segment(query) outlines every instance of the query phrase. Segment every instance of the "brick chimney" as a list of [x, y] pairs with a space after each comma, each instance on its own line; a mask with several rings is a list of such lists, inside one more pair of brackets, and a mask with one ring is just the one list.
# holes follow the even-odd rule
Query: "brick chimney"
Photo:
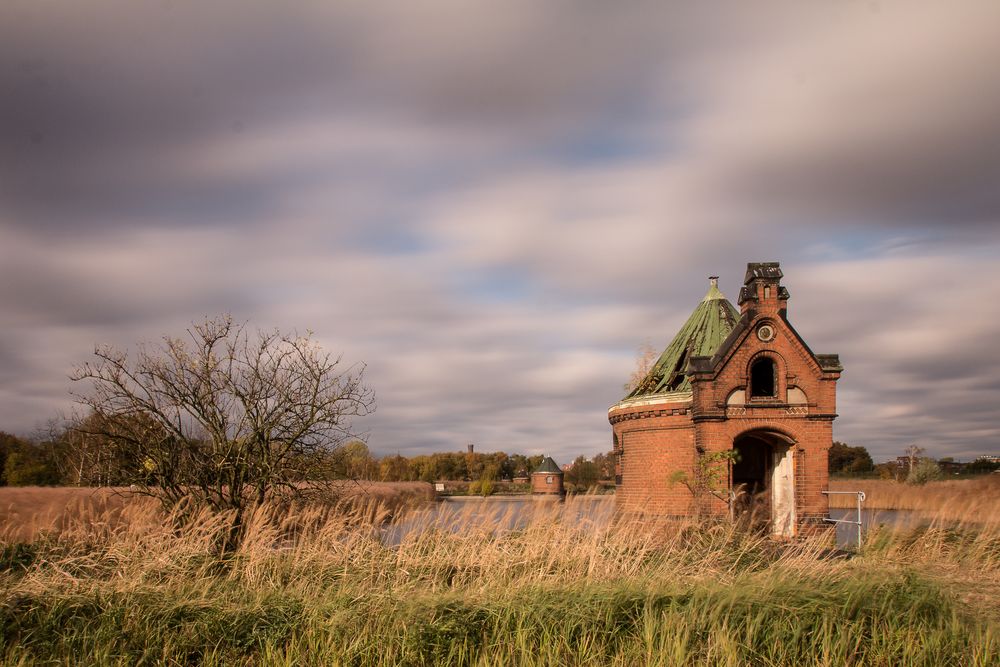
[[761, 312], [779, 313], [786, 309], [789, 296], [788, 290], [779, 283], [783, 275], [778, 262], [757, 262], [748, 264], [743, 286], [740, 291], [738, 302], [742, 314], [750, 310]]

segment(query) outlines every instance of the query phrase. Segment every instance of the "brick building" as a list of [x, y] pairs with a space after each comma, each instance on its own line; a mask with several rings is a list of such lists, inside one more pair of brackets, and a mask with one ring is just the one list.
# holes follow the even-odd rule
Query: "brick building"
[[[609, 410], [616, 457], [616, 502], [620, 510], [684, 517], [700, 511], [722, 515], [750, 512], [768, 522], [774, 535], [789, 537], [819, 525], [827, 515], [828, 451], [832, 443], [832, 422], [836, 415], [836, 384], [842, 369], [837, 355], [815, 355], [785, 318], [789, 291], [779, 282], [783, 275], [777, 262], [749, 263], [736, 309], [718, 289], [716, 277], [711, 278], [710, 290], [638, 386]], [[735, 451], [735, 462], [717, 453]]]
[[531, 473], [531, 486], [533, 494], [562, 496], [565, 493], [564, 488], [564, 472], [551, 457], [546, 457], [536, 469]]

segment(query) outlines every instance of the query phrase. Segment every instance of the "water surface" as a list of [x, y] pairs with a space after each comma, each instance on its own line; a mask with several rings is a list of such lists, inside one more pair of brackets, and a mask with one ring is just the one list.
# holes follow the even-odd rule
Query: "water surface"
[[[612, 519], [614, 512], [614, 495], [600, 496], [577, 496], [562, 502], [555, 498], [528, 496], [457, 497], [445, 497], [438, 502], [405, 515], [402, 519], [385, 527], [381, 536], [386, 544], [397, 545], [411, 533], [429, 530], [446, 530], [454, 533], [473, 530], [486, 530], [497, 533], [523, 529], [538, 512], [549, 512], [554, 520], [569, 520], [579, 523], [588, 523], [595, 528], [605, 527]], [[862, 509], [862, 536], [877, 526], [904, 527], [929, 523], [929, 519], [914, 511], [897, 510]], [[858, 526], [854, 523], [837, 523], [835, 529], [838, 547], [856, 547], [858, 540]], [[856, 509], [830, 509], [830, 518], [856, 522], [858, 514]]]

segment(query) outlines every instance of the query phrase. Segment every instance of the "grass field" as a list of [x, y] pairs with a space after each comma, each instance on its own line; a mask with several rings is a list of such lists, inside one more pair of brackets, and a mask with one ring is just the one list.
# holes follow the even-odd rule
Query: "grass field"
[[378, 536], [388, 512], [377, 505], [354, 504], [350, 509], [312, 507], [262, 511], [253, 517], [246, 539], [237, 551], [220, 557], [217, 547], [226, 529], [225, 517], [205, 514], [172, 521], [150, 504], [129, 503], [119, 508], [114, 521], [102, 519], [99, 505], [77, 513], [56, 532], [22, 540], [7, 532], [0, 555], [0, 663], [7, 665], [51, 664], [384, 665], [996, 665], [1000, 648], [1000, 532], [995, 515], [959, 523], [940, 521], [902, 533], [872, 535], [864, 554], [845, 559], [820, 540], [781, 544], [722, 525], [595, 524], [576, 516], [573, 502], [537, 503], [527, 527], [508, 532], [470, 516], [457, 532], [440, 527], [408, 534], [397, 548], [385, 546]]

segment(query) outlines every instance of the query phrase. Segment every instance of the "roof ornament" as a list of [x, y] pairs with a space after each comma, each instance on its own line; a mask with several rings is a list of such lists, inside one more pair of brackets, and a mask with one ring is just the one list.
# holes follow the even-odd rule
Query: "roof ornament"
[[709, 289], [704, 298], [703, 301], [710, 301], [725, 298], [721, 291], [719, 290], [718, 285], [719, 276], [710, 276], [709, 279], [710, 285]]

